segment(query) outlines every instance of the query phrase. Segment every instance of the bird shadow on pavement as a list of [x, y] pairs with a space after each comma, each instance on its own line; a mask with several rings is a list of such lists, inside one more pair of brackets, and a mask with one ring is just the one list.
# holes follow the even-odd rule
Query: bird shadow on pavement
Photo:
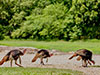
[[87, 67], [99, 67], [100, 69], [100, 65], [94, 65], [90, 66]]

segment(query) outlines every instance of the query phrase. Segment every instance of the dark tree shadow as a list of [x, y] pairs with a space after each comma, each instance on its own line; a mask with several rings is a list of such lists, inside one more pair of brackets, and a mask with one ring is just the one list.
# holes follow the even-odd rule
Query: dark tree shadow
[[100, 67], [100, 65], [93, 65], [91, 66], [87, 66], [90, 67]]

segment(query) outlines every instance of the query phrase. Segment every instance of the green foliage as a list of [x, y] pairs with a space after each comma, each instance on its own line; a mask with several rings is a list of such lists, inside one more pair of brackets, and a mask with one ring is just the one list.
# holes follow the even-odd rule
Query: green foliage
[[0, 24], [2, 28], [1, 27], [0, 37], [1, 35], [0, 39], [4, 39], [6, 37], [4, 36], [9, 36], [9, 38], [15, 38], [17, 39], [21, 38], [28, 39], [26, 38], [42, 40], [55, 39], [74, 40], [83, 39], [87, 39], [85, 38], [91, 39], [95, 38], [100, 39], [100, 22], [99, 24], [100, 18], [100, 1], [98, 0], [0, 0]]
[[80, 30], [81, 28], [81, 34], [83, 34], [79, 37], [81, 38], [81, 36], [84, 36], [82, 38], [91, 38], [89, 39], [94, 38], [98, 38], [99, 40], [100, 35], [99, 37], [100, 31], [98, 28], [100, 28], [100, 25], [99, 20], [100, 20], [99, 16], [100, 14], [98, 9], [100, 8], [98, 5], [99, 5], [99, 0], [87, 0], [89, 1], [83, 0], [78, 0], [72, 3], [74, 4], [71, 6], [75, 8], [70, 11], [70, 13], [71, 11], [73, 16], [74, 14], [75, 23], [76, 27], [77, 25]]
[[3, 27], [4, 26], [0, 25], [0, 39], [1, 41], [4, 37], [3, 32], [2, 33], [3, 29]]
[[[29, 38], [29, 37], [33, 38], [44, 39], [49, 39], [60, 38], [60, 34], [63, 34], [63, 29], [65, 26], [63, 23], [62, 17], [63, 19], [66, 11], [66, 7], [64, 5], [60, 4], [56, 4], [54, 5], [50, 5], [45, 8], [38, 13], [42, 13], [40, 15], [36, 15], [32, 13], [30, 16], [26, 17], [26, 21], [25, 21], [21, 24], [22, 26], [21, 28], [15, 31], [12, 35], [12, 37], [20, 38], [21, 37], [25, 37]], [[36, 10], [32, 12], [38, 12], [38, 10], [40, 10], [36, 8]]]

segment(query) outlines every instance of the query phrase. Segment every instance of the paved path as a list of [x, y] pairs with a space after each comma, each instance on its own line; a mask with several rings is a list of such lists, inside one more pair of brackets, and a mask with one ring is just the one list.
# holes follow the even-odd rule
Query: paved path
[[[81, 71], [85, 73], [84, 75], [100, 75], [100, 55], [93, 55], [93, 60], [97, 63], [93, 66], [91, 66], [84, 68], [85, 67], [81, 67], [81, 63], [83, 62], [80, 61], [76, 61], [76, 58], [71, 59], [73, 60], [68, 60], [68, 59], [72, 54], [57, 55], [53, 56], [50, 58], [49, 59], [48, 63], [44, 63], [46, 64], [44, 65], [40, 65], [40, 61], [39, 58], [36, 62], [32, 63], [31, 61], [34, 56], [34, 54], [24, 54], [26, 55], [22, 56], [22, 65], [25, 67], [35, 67], [50, 68], [56, 68], [65, 69], [69, 69]], [[7, 62], [2, 65], [0, 67], [10, 67], [10, 63], [8, 62]], [[7, 52], [1, 52], [0, 55], [0, 61], [2, 58]], [[13, 61], [13, 67], [17, 67], [14, 63]], [[45, 62], [45, 58], [44, 61]]]

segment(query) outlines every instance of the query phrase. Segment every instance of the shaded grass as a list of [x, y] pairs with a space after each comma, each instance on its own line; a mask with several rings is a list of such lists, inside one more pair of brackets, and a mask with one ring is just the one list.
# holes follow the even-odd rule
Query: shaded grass
[[2, 40], [1, 42], [0, 40], [0, 45], [13, 46], [20, 46], [33, 47], [38, 48], [42, 49], [40, 48], [48, 49], [52, 50], [53, 49], [66, 52], [75, 51], [79, 49], [85, 49], [83, 48], [88, 49], [92, 51], [93, 51], [94, 54], [100, 54], [100, 40], [95, 40], [81, 41], [70, 42], [64, 41], [49, 41], [51, 42], [45, 41], [39, 41], [25, 40]]
[[27, 68], [13, 67], [14, 68], [6, 67], [1, 67], [0, 70], [0, 75], [82, 75], [83, 73], [78, 71], [74, 71], [67, 69], [69, 70], [61, 69], [56, 69], [52, 68], [54, 69], [44, 68]]

